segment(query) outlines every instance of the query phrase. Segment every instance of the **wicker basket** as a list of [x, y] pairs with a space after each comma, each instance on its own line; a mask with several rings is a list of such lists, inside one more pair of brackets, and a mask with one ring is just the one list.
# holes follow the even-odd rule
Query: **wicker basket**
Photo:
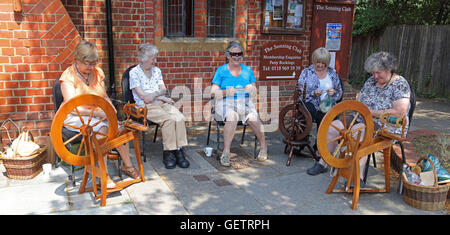
[[14, 158], [10, 158], [0, 157], [6, 169], [7, 177], [13, 179], [23, 180], [32, 179], [42, 171], [42, 164], [46, 161], [47, 155], [47, 146], [43, 144], [37, 153], [28, 157]]
[[424, 210], [441, 210], [445, 208], [445, 204], [447, 199], [447, 195], [450, 187], [450, 183], [442, 185], [438, 185], [437, 181], [437, 177], [436, 170], [434, 165], [430, 159], [426, 157], [421, 157], [417, 163], [425, 159], [429, 161], [433, 169], [434, 177], [434, 186], [424, 186], [413, 184], [408, 181], [404, 172], [402, 174], [402, 179], [404, 183], [403, 193], [405, 202], [410, 205], [416, 208]]

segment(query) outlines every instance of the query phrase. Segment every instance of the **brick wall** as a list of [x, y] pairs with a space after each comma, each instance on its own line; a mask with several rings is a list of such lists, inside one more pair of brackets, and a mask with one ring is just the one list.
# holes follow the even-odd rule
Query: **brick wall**
[[[52, 87], [54, 80], [71, 62], [72, 51], [80, 39], [80, 37], [64, 7], [60, 1], [46, 0], [41, 1], [33, 0], [23, 0], [22, 12], [14, 13], [12, 1], [0, 1], [0, 98], [0, 121], [10, 118], [22, 127], [28, 128], [39, 143], [43, 142], [44, 138], [49, 132], [54, 109], [53, 104]], [[2, 139], [6, 138], [6, 133], [2, 129]]]
[[[49, 131], [53, 114], [52, 87], [54, 81], [72, 61], [72, 50], [79, 40], [84, 39], [95, 42], [101, 56], [100, 65], [105, 72], [107, 85], [109, 81], [108, 52], [105, 0], [23, 0], [23, 13], [13, 13], [12, 1], [0, 0], [0, 97], [0, 122], [9, 117], [31, 130], [35, 137], [46, 136]], [[170, 90], [184, 86], [188, 86], [189, 92], [178, 104], [191, 123], [203, 122], [209, 113], [207, 92], [216, 68], [225, 63], [224, 52], [229, 40], [217, 39], [206, 39], [206, 0], [196, 0], [194, 8], [195, 19], [194, 40], [172, 40], [163, 37], [163, 0], [112, 0], [113, 38], [114, 45], [115, 79], [117, 99], [122, 100], [120, 83], [122, 74], [129, 66], [137, 63], [136, 52], [138, 45], [144, 42], [154, 43], [160, 50], [158, 66], [162, 69], [165, 82]], [[254, 0], [236, 0], [236, 18], [235, 37], [244, 45], [246, 50], [244, 63], [252, 67], [256, 77], [258, 87], [266, 87], [269, 96], [272, 85], [280, 91], [279, 107], [286, 105], [291, 99], [296, 80], [259, 81], [260, 51], [264, 43], [272, 41], [294, 41], [303, 45], [303, 66], [308, 66], [309, 62], [312, 12], [312, 0], [307, 0], [306, 19], [306, 32], [301, 35], [274, 35], [260, 34], [262, 1]], [[271, 99], [259, 103], [268, 106], [267, 114], [271, 112]], [[180, 95], [174, 91], [172, 95]], [[194, 96], [194, 92], [202, 94]]]

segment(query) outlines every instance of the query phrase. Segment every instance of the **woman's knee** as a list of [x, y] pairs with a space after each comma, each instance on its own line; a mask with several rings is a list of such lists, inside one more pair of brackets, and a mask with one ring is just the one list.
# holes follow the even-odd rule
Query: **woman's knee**
[[230, 121], [232, 122], [235, 121], [237, 122], [239, 120], [239, 116], [237, 112], [230, 110], [228, 110], [226, 114], [225, 118], [227, 122]]

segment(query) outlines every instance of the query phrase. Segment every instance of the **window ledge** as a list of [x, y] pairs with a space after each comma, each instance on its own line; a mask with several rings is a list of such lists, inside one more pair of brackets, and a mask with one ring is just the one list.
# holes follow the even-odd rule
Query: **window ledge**
[[233, 38], [213, 38], [191, 37], [169, 37], [171, 38], [165, 37], [156, 37], [155, 40], [155, 44], [161, 52], [162, 50], [167, 51], [212, 51], [225, 50], [228, 45], [230, 41], [239, 41], [245, 49], [245, 39]]

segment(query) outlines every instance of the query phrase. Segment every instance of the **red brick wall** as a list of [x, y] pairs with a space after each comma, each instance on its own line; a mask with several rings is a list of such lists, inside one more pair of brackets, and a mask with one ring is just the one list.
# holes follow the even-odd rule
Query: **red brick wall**
[[[20, 125], [25, 126], [37, 137], [48, 135], [53, 113], [52, 86], [54, 81], [72, 61], [72, 49], [81, 38], [97, 43], [101, 58], [100, 65], [109, 79], [108, 52], [105, 0], [23, 0], [23, 13], [13, 13], [12, 1], [0, 0], [0, 97], [0, 122], [10, 117], [17, 121]], [[209, 86], [216, 68], [225, 63], [224, 50], [228, 42], [219, 40], [213, 43], [167, 43], [163, 37], [163, 0], [112, 0], [113, 36], [114, 47], [115, 75], [117, 98], [121, 100], [121, 77], [126, 68], [137, 63], [136, 54], [137, 46], [145, 41], [158, 45], [160, 52], [158, 66], [162, 69], [164, 78], [169, 89], [179, 86], [188, 86], [192, 96], [188, 100], [192, 109], [183, 110], [188, 119], [193, 122], [205, 121], [203, 111], [208, 108], [202, 106], [208, 102], [205, 95], [196, 98], [193, 94], [196, 89], [206, 93], [205, 88]], [[280, 108], [287, 104], [292, 95], [296, 80], [259, 81], [259, 57], [263, 43], [282, 40], [293, 41], [303, 44], [303, 66], [309, 66], [310, 43], [312, 14], [312, 0], [307, 0], [306, 19], [306, 32], [301, 35], [274, 35], [260, 34], [262, 0], [236, 0], [236, 24], [235, 35], [245, 46], [246, 51], [244, 63], [252, 67], [257, 79], [257, 86], [267, 86], [269, 96], [271, 86], [278, 87], [280, 94]], [[194, 8], [195, 18], [194, 39], [206, 40], [206, 0], [196, 0]], [[270, 98], [267, 105], [270, 112]]]
[[[0, 1], [0, 112], [0, 121], [10, 118], [22, 127], [28, 128], [39, 143], [43, 142], [44, 138], [39, 137], [48, 135], [53, 115], [53, 104], [52, 87], [54, 80], [71, 62], [72, 51], [80, 39], [79, 35], [64, 7], [60, 1], [48, 0], [22, 0], [23, 12], [14, 13], [12, 1]], [[6, 138], [6, 133], [2, 129], [2, 139]]]

